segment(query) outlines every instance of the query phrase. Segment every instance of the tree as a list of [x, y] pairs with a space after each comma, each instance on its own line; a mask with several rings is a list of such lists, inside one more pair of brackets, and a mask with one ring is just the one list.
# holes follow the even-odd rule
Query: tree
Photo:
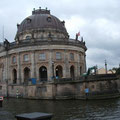
[[120, 68], [119, 68], [116, 70], [116, 74], [119, 75], [120, 75]]

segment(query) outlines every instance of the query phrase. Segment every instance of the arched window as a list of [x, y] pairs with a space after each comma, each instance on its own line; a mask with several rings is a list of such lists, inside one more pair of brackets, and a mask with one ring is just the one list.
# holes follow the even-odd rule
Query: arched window
[[47, 19], [48, 22], [51, 22], [52, 20], [50, 16], [48, 16]]
[[24, 67], [24, 83], [27, 84], [28, 84], [28, 82], [30, 78], [30, 70], [27, 66], [25, 69]]
[[33, 19], [28, 18], [26, 19], [28, 24], [30, 24], [32, 20]]
[[40, 81], [47, 81], [47, 68], [45, 66], [41, 66], [39, 69], [39, 77]]
[[16, 84], [17, 82], [17, 70], [15, 69], [13, 69], [13, 84]]
[[63, 76], [63, 70], [62, 66], [58, 65], [55, 70], [56, 70], [56, 78], [62, 78]]
[[70, 68], [70, 75], [72, 79], [75, 77], [74, 72], [74, 67], [73, 64]]

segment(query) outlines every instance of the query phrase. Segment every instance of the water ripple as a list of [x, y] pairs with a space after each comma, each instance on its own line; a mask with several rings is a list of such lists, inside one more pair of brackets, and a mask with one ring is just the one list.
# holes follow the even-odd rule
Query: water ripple
[[17, 114], [19, 114], [28, 112], [40, 112], [53, 113], [54, 115], [53, 119], [51, 120], [116, 120], [120, 119], [120, 99], [102, 100], [87, 101], [77, 100], [52, 101], [53, 100], [32, 100], [14, 99], [5, 99], [3, 104], [3, 108], [0, 108], [0, 120], [15, 120], [14, 116]]

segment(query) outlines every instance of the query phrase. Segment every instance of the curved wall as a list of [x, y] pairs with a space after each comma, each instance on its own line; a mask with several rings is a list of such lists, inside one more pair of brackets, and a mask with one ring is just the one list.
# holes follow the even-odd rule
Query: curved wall
[[[25, 68], [29, 68], [30, 69], [29, 78], [36, 78], [38, 83], [39, 81], [40, 83], [40, 69], [42, 66], [47, 68], [47, 81], [52, 81], [52, 77], [55, 76], [55, 77], [59, 74], [63, 74], [58, 76], [61, 78], [68, 78], [73, 77], [70, 75], [72, 71], [74, 76], [75, 77], [79, 77], [84, 71], [85, 73], [85, 53], [84, 49], [76, 46], [60, 45], [39, 45], [37, 46], [30, 46], [12, 49], [7, 52], [1, 52], [0, 57], [0, 61], [4, 61], [3, 64], [4, 64], [4, 68], [1, 67], [2, 76], [4, 76], [2, 81], [5, 81], [5, 79], [8, 79], [10, 84], [13, 84], [15, 73], [13, 73], [14, 68], [17, 72], [16, 84], [24, 83], [25, 79], [24, 70]], [[60, 70], [58, 69], [60, 72], [60, 73], [57, 73], [57, 67], [60, 68], [57, 66], [61, 66]], [[74, 68], [72, 69], [69, 67], [73, 66]], [[23, 58], [26, 57], [28, 58]], [[27, 59], [29, 60], [24, 60]], [[53, 69], [54, 66], [54, 71]]]

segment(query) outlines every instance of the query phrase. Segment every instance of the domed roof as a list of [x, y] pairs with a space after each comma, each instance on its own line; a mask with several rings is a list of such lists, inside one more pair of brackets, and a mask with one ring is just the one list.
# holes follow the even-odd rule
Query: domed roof
[[32, 15], [23, 20], [23, 21], [20, 25], [16, 25], [18, 26], [18, 30], [17, 34], [18, 34], [27, 30], [34, 30], [41, 29], [50, 28], [63, 32], [67, 33], [66, 29], [64, 25], [64, 21], [61, 22], [59, 19], [52, 15], [51, 15], [49, 10], [45, 9], [41, 9], [35, 10], [34, 8], [34, 12], [33, 10]]

